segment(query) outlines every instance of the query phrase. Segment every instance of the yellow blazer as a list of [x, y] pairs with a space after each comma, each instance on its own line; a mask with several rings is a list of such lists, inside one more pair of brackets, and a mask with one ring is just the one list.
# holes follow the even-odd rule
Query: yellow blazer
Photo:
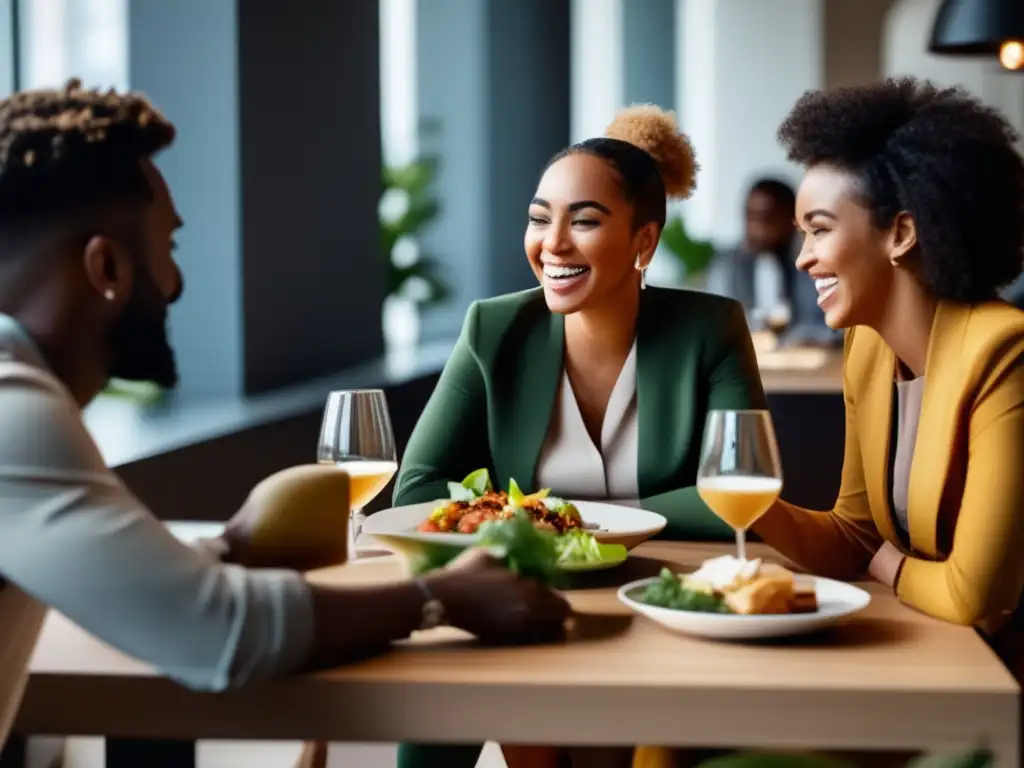
[[943, 302], [936, 311], [927, 353], [923, 400], [909, 483], [907, 538], [899, 535], [891, 507], [890, 471], [892, 454], [895, 355], [876, 333], [864, 326], [846, 332], [844, 382], [846, 425], [844, 464], [839, 495], [833, 511], [823, 514], [784, 504], [776, 505], [754, 529], [784, 555], [816, 574], [850, 580], [862, 575], [883, 540], [891, 542], [907, 556], [894, 589], [901, 601], [929, 615], [959, 624], [973, 625], [990, 635], [1002, 628], [1017, 610], [1024, 587], [1024, 366], [1024, 313], [1000, 301], [969, 305]]
[[[777, 503], [754, 530], [779, 552], [815, 574], [846, 580], [860, 578], [883, 541], [889, 541], [907, 555], [896, 584], [896, 593], [902, 602], [932, 616], [959, 624], [974, 625], [988, 634], [995, 648], [1019, 678], [1024, 677], [1024, 631], [1006, 624], [1017, 611], [1024, 588], [1024, 364], [1024, 313], [1000, 301], [971, 306], [941, 302], [934, 318], [926, 360], [925, 387], [909, 485], [907, 541], [899, 535], [892, 511], [890, 482], [896, 361], [894, 354], [876, 333], [862, 326], [847, 332], [844, 351], [845, 447], [841, 487], [834, 509], [825, 513]], [[642, 746], [635, 754], [633, 768], [668, 768], [673, 764], [670, 750]]]

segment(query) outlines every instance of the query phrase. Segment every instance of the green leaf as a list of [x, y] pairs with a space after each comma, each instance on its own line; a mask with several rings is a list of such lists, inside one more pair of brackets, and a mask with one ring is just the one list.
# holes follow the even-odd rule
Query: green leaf
[[418, 541], [405, 541], [397, 539], [388, 542], [388, 546], [394, 550], [398, 551], [405, 556], [412, 572], [417, 575], [423, 574], [444, 567], [466, 549], [461, 546], [434, 542]]
[[400, 189], [406, 192], [412, 197], [422, 194], [429, 186], [435, 178], [439, 164], [439, 158], [435, 156], [424, 156], [411, 163], [401, 166], [384, 167], [383, 172], [382, 185], [386, 188], [393, 188]]
[[421, 258], [414, 264], [400, 267], [394, 264], [393, 253], [399, 240], [406, 237], [412, 238], [422, 245], [421, 238], [423, 233], [439, 215], [441, 208], [429, 193], [439, 165], [439, 159], [435, 156], [424, 156], [413, 162], [402, 166], [385, 166], [382, 170], [382, 196], [391, 190], [403, 190], [408, 198], [408, 208], [397, 221], [379, 220], [379, 244], [380, 254], [386, 266], [386, 272], [388, 295], [395, 295], [407, 290], [409, 280], [421, 281], [428, 289], [417, 296], [416, 301], [422, 304], [432, 304], [444, 301], [450, 296], [450, 289], [435, 259]]
[[[506, 567], [524, 577], [537, 580], [546, 585], [556, 585], [561, 575], [558, 569], [554, 535], [537, 529], [523, 512], [519, 512], [513, 518], [485, 523], [479, 530], [479, 544], [504, 563]], [[389, 547], [405, 556], [413, 572], [419, 574], [444, 567], [463, 551], [463, 547], [419, 539], [410, 540], [399, 537], [391, 538], [381, 534]]]
[[453, 501], [457, 501], [470, 502], [477, 498], [477, 494], [471, 489], [466, 487], [460, 483], [448, 482], [448, 486], [449, 498]]
[[712, 259], [715, 251], [713, 244], [707, 241], [698, 241], [691, 238], [688, 234], [681, 216], [676, 215], [669, 219], [662, 233], [661, 242], [665, 247], [680, 263], [684, 268], [687, 278], [706, 270]]
[[561, 575], [558, 568], [558, 553], [555, 535], [537, 528], [527, 514], [519, 509], [512, 518], [484, 523], [479, 529], [479, 541], [482, 546], [499, 548], [506, 553], [505, 562], [506, 566], [523, 577], [535, 579], [547, 585], [557, 584]]
[[411, 199], [407, 211], [391, 227], [397, 233], [398, 237], [418, 234], [431, 222], [436, 218], [440, 211], [439, 203], [429, 200], [422, 200]]
[[167, 391], [158, 384], [151, 382], [141, 382], [116, 379], [111, 379], [102, 393], [106, 396], [122, 398], [143, 405], [152, 405], [160, 402], [168, 395]]
[[571, 570], [575, 567], [583, 567], [596, 564], [608, 564], [624, 562], [628, 557], [628, 550], [622, 544], [605, 544], [597, 541], [591, 533], [577, 529], [566, 533], [556, 539], [556, 544], [559, 555], [559, 566], [564, 570]]
[[477, 496], [481, 496], [493, 490], [488, 468], [481, 468], [467, 475], [462, 481], [461, 485], [473, 491]]
[[525, 495], [520, 488], [514, 478], [510, 478], [508, 493], [509, 503], [513, 506], [520, 506], [522, 503]]

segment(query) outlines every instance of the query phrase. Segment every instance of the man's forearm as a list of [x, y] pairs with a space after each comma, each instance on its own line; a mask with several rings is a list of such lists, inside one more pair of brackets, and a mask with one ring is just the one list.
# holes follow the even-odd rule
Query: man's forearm
[[368, 587], [341, 587], [310, 584], [314, 618], [314, 640], [310, 661], [313, 666], [336, 665], [355, 655], [385, 647], [392, 642], [406, 638], [422, 624], [426, 594], [416, 582], [406, 582]]

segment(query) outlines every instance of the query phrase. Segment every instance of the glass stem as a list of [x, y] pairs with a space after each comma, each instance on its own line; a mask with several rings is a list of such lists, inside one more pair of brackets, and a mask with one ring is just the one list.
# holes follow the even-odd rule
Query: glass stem
[[736, 529], [735, 533], [736, 535], [736, 539], [738, 558], [741, 562], [746, 560], [745, 539], [745, 529]]
[[350, 513], [350, 519], [347, 555], [349, 561], [353, 561], [357, 559], [358, 555], [357, 546], [365, 516], [362, 511], [362, 508], [353, 508]]

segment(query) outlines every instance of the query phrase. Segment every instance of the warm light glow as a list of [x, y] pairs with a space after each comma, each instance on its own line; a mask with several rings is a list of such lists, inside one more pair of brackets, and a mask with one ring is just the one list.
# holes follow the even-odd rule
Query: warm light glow
[[1005, 68], [1009, 70], [1018, 70], [1024, 68], [1024, 43], [1017, 41], [1006, 41], [1000, 46], [999, 58], [1000, 64]]

